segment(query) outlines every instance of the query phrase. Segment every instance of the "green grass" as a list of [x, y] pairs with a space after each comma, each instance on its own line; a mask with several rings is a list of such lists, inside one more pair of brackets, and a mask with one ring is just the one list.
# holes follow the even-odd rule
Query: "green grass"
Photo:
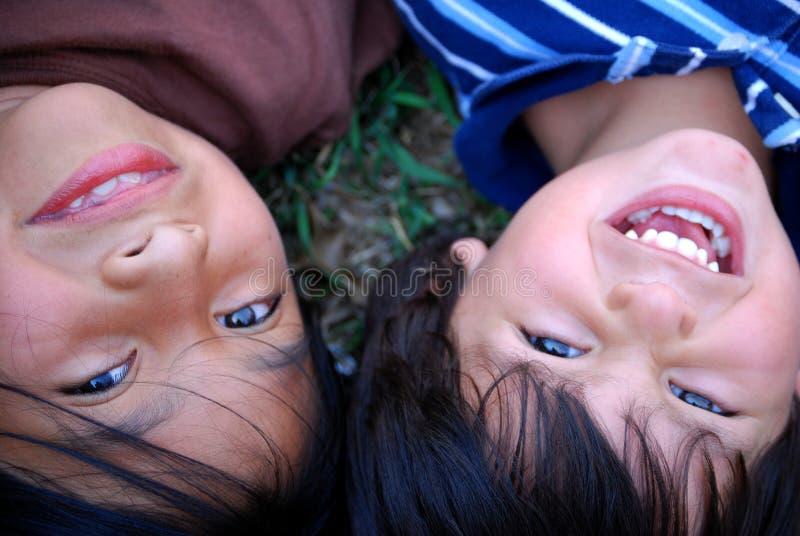
[[316, 152], [291, 154], [281, 165], [262, 170], [250, 178], [264, 197], [280, 228], [289, 259], [296, 268], [315, 267], [324, 275], [317, 286], [323, 311], [323, 328], [328, 341], [341, 347], [344, 352], [358, 355], [363, 337], [361, 312], [367, 297], [361, 292], [342, 292], [359, 283], [359, 276], [367, 270], [384, 267], [410, 250], [421, 237], [434, 231], [456, 231], [491, 238], [508, 223], [509, 216], [507, 212], [484, 201], [468, 184], [452, 154], [451, 139], [460, 121], [446, 82], [432, 64], [415, 53], [406, 52], [381, 67], [366, 80], [360, 91], [347, 135]]

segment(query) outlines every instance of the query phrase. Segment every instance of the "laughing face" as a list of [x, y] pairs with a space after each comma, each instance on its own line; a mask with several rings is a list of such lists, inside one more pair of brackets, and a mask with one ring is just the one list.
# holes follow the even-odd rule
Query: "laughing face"
[[[74, 84], [56, 87], [0, 90], [0, 335], [0, 381], [245, 479], [261, 474], [271, 459], [293, 465], [300, 459], [315, 411], [310, 366], [304, 350], [290, 363], [286, 357], [305, 336], [278, 229], [265, 206], [232, 162], [204, 140], [139, 108], [117, 94], [94, 85]], [[0, 394], [0, 428], [18, 434], [57, 440], [62, 429], [48, 417], [26, 411], [28, 401]], [[65, 466], [50, 455], [5, 438], [0, 448], [11, 457], [3, 462], [56, 471]]]
[[[670, 133], [633, 149], [615, 153], [578, 166], [550, 182], [527, 202], [491, 249], [472, 239], [454, 244], [469, 273], [464, 293], [456, 307], [450, 324], [460, 350], [462, 370], [468, 371], [485, 391], [495, 374], [520, 360], [542, 363], [557, 376], [579, 384], [590, 409], [617, 446], [621, 445], [626, 409], [634, 407], [652, 410], [651, 432], [667, 453], [692, 429], [715, 431], [726, 448], [741, 450], [749, 461], [784, 428], [797, 389], [800, 366], [800, 267], [775, 212], [758, 168], [746, 150], [730, 139], [707, 131], [691, 130]], [[480, 348], [491, 348], [491, 359]]]

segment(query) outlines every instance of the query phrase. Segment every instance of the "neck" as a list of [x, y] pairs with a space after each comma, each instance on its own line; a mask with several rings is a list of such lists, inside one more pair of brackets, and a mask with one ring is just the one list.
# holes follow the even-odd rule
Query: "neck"
[[640, 144], [661, 134], [681, 128], [700, 128], [715, 131], [735, 139], [744, 145], [756, 159], [772, 191], [772, 171], [770, 163], [770, 152], [763, 144], [761, 138], [744, 111], [729, 70], [719, 68], [699, 71], [687, 76], [655, 76], [631, 79], [616, 85], [602, 82], [578, 91], [549, 99], [533, 106], [524, 112], [523, 117], [532, 135], [557, 174], [585, 161]]

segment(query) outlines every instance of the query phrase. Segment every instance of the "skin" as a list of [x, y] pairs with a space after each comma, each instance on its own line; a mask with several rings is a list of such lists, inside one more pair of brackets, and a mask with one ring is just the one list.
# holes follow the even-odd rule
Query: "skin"
[[[620, 430], [620, 415], [633, 404], [651, 406], [678, 421], [720, 432], [728, 445], [751, 455], [770, 442], [785, 424], [800, 370], [800, 337], [792, 322], [800, 312], [800, 270], [786, 235], [773, 211], [758, 168], [736, 142], [707, 131], [690, 130], [673, 132], [636, 148], [598, 159], [577, 167], [547, 184], [522, 207], [490, 251], [474, 238], [454, 244], [468, 271], [466, 290], [455, 308], [452, 326], [463, 354], [462, 365], [475, 373], [484, 387], [488, 386], [495, 366], [501, 369], [520, 359], [540, 362], [561, 376], [582, 383], [589, 404], [609, 430]], [[743, 221], [746, 245], [746, 274], [742, 277], [714, 273], [676, 255], [630, 241], [605, 223], [606, 218], [639, 194], [669, 184], [689, 184], [719, 194], [735, 208]], [[587, 353], [576, 358], [562, 359], [534, 350], [521, 330], [531, 335], [555, 338]], [[725, 417], [688, 405], [671, 394], [668, 381], [709, 398], [737, 415]], [[659, 419], [665, 444], [673, 442], [681, 426]], [[488, 282], [487, 274], [507, 274], [507, 291]], [[491, 357], [467, 349], [488, 346], [494, 350]]]
[[[269, 211], [235, 166], [213, 146], [193, 134], [148, 113], [114, 92], [84, 83], [47, 88], [23, 87], [0, 89], [0, 297], [0, 379], [93, 419], [140, 434], [144, 439], [250, 481], [263, 478], [273, 462], [282, 474], [297, 467], [314, 417], [313, 388], [308, 357], [286, 366], [282, 350], [303, 339], [303, 327], [294, 290], [286, 277], [287, 263], [278, 231]], [[179, 168], [180, 178], [160, 196], [102, 223], [29, 222], [30, 218], [84, 161], [101, 151], [127, 142], [141, 142], [164, 152]], [[45, 414], [29, 411], [32, 402], [1, 393], [0, 429], [56, 441], [64, 432]], [[48, 452], [6, 439], [2, 441], [6, 461], [56, 474], [68, 474], [73, 468]], [[122, 383], [106, 392], [92, 395], [64, 394], [62, 389], [80, 384], [121, 364], [134, 348], [137, 357]], [[259, 301], [271, 306], [280, 294], [281, 301], [264, 322], [244, 330], [221, 326], [219, 317]], [[114, 461], [136, 467], [134, 459], [119, 454]], [[130, 256], [131, 249], [144, 244], [144, 249]]]
[[[698, 77], [647, 79], [643, 88], [632, 81], [622, 85], [619, 101], [608, 84], [535, 105], [523, 117], [547, 156], [562, 173], [528, 200], [490, 250], [478, 239], [464, 239], [453, 244], [453, 253], [467, 268], [466, 290], [455, 307], [450, 327], [460, 350], [461, 364], [484, 393], [498, 373], [521, 361], [537, 362], [554, 373], [546, 381], [567, 382], [579, 388], [612, 443], [621, 449], [624, 439], [624, 413], [634, 407], [652, 415], [649, 424], [654, 439], [670, 458], [692, 430], [709, 430], [719, 435], [723, 451], [741, 450], [748, 462], [772, 442], [785, 425], [800, 382], [800, 333], [794, 328], [800, 311], [800, 266], [772, 205], [762, 166], [769, 173], [768, 152], [758, 144], [740, 106], [729, 107], [735, 92], [719, 94], [720, 108], [736, 114], [732, 117], [706, 105], [708, 84], [723, 84], [730, 76], [725, 70]], [[745, 275], [715, 274], [679, 256], [631, 241], [605, 223], [606, 219], [641, 194], [668, 185], [689, 185], [719, 196], [733, 207], [744, 225]], [[554, 338], [585, 352], [569, 360], [536, 350], [527, 335]], [[689, 405], [671, 393], [670, 383], [705, 397], [734, 414], [726, 417]], [[641, 97], [654, 90], [663, 90], [663, 108], [644, 105]], [[549, 126], [579, 121], [572, 138]], [[684, 122], [707, 130], [680, 129]], [[676, 114], [662, 114], [664, 107]]]

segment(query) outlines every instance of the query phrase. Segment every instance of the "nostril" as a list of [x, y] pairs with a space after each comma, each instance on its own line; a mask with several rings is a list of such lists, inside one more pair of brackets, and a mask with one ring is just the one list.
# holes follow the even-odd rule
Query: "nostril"
[[188, 233], [193, 233], [197, 230], [198, 226], [194, 224], [178, 224], [177, 227], [181, 229], [182, 229]]
[[122, 256], [127, 258], [131, 258], [137, 256], [143, 252], [149, 243], [152, 237], [149, 233], [142, 241], [134, 246]]

